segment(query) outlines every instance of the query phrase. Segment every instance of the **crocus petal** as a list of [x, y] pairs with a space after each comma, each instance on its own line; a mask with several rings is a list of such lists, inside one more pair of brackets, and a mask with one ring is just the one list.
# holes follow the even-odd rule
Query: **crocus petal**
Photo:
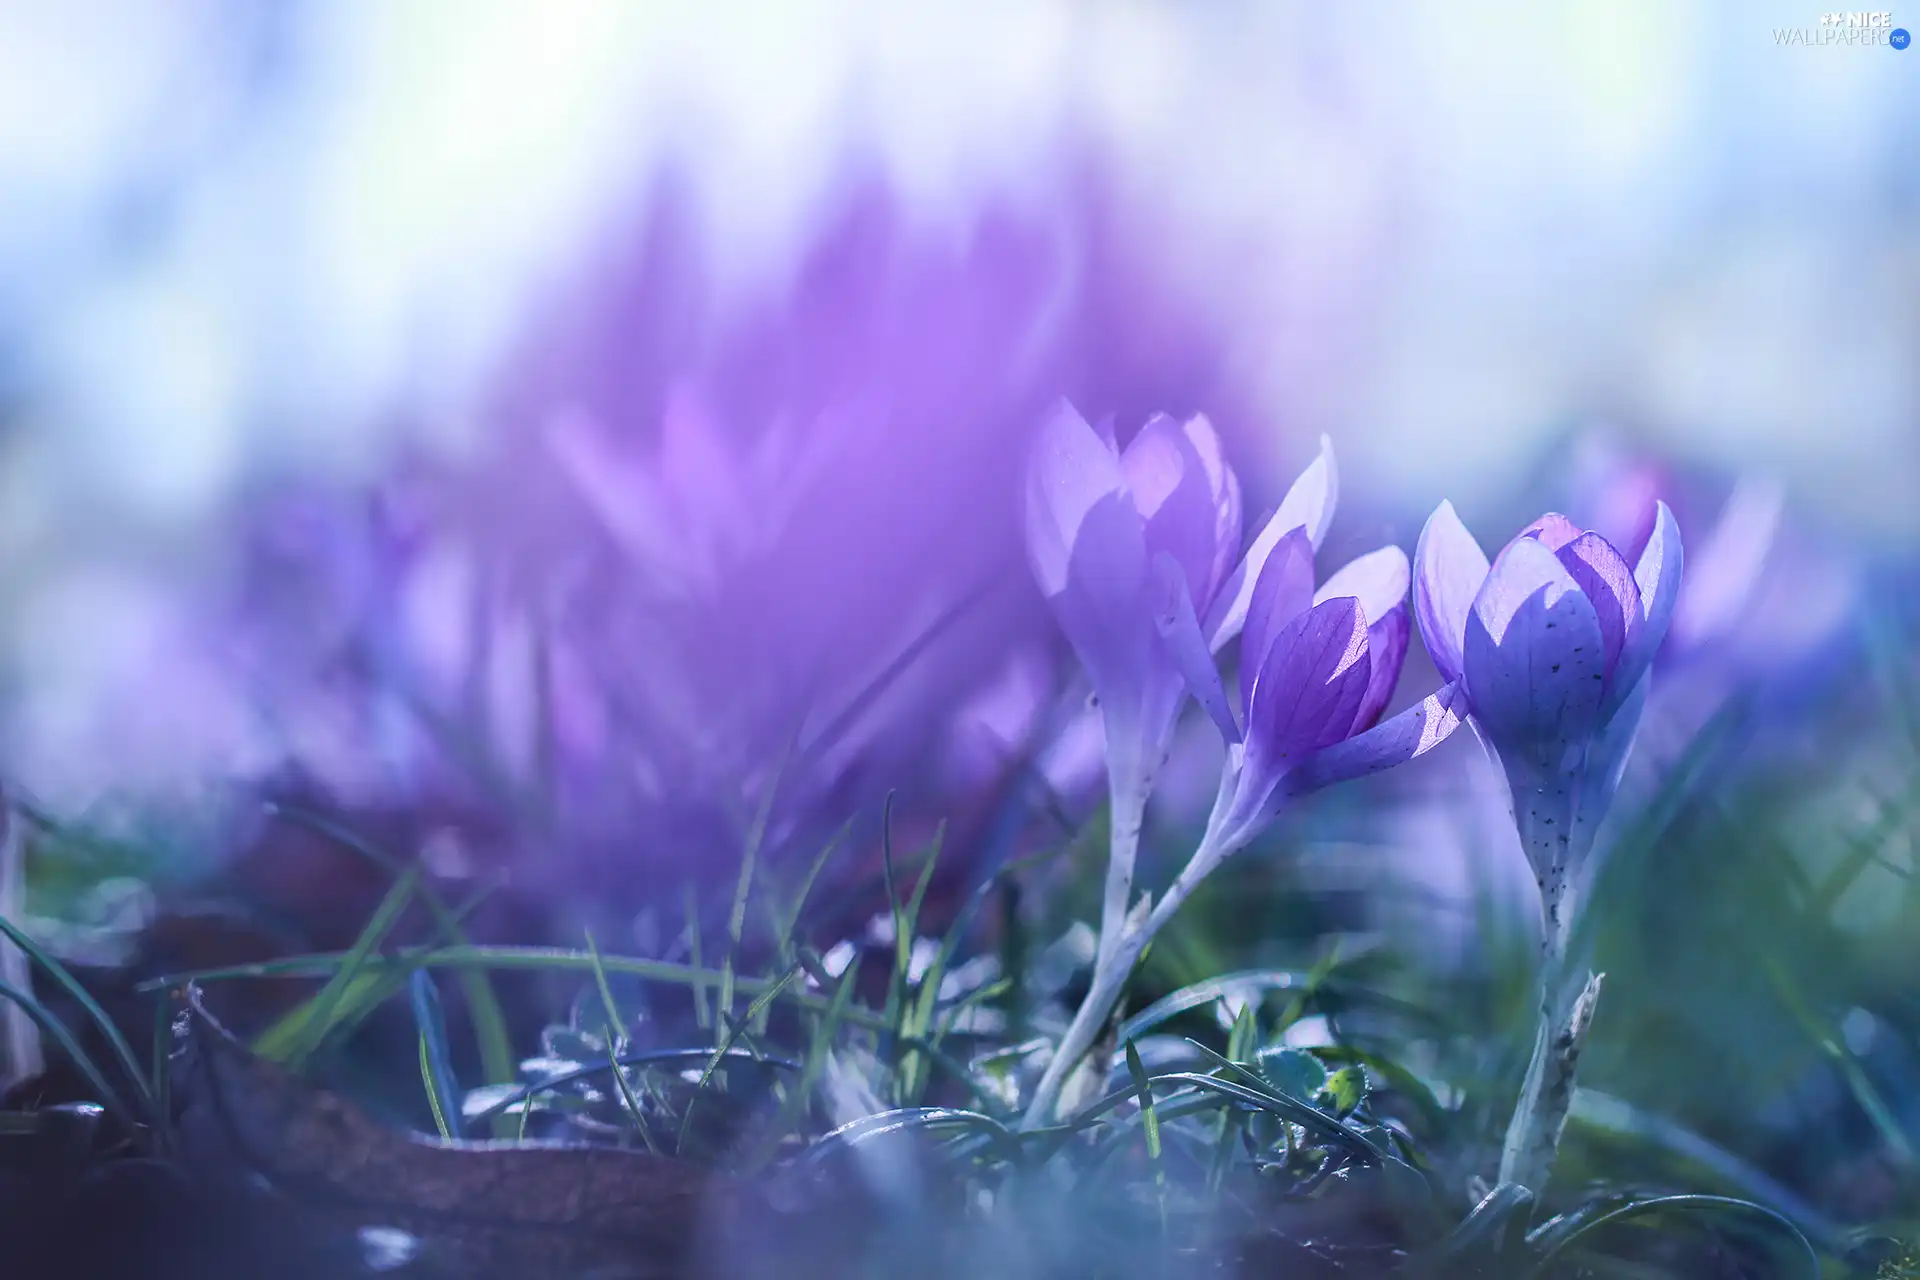
[[1239, 633], [1265, 562], [1288, 533], [1297, 528], [1304, 529], [1311, 546], [1317, 549], [1329, 528], [1337, 500], [1337, 471], [1331, 439], [1323, 435], [1319, 455], [1297, 479], [1280, 506], [1255, 537], [1245, 556], [1223, 583], [1205, 619], [1203, 631], [1215, 651]]
[[1307, 758], [1286, 780], [1285, 791], [1293, 797], [1342, 781], [1376, 773], [1421, 756], [1448, 738], [1467, 717], [1470, 708], [1463, 682], [1456, 680], [1404, 711], [1368, 731], [1325, 748]]
[[1410, 567], [1405, 553], [1396, 546], [1389, 545], [1355, 558], [1333, 574], [1314, 594], [1315, 604], [1343, 595], [1357, 597], [1367, 618], [1379, 619], [1406, 600], [1410, 581]]
[[1592, 730], [1599, 711], [1605, 675], [1600, 625], [1595, 610], [1560, 560], [1541, 541], [1521, 536], [1504, 548], [1476, 599], [1467, 626], [1463, 669], [1476, 716], [1507, 758], [1512, 749], [1551, 769]]
[[1565, 516], [1556, 512], [1550, 512], [1543, 515], [1525, 528], [1516, 536], [1531, 538], [1540, 542], [1550, 550], [1558, 551], [1578, 538], [1584, 531]]
[[1191, 591], [1177, 560], [1165, 551], [1157, 552], [1153, 561], [1156, 626], [1170, 656], [1192, 693], [1229, 743], [1240, 741], [1241, 734], [1229, 704], [1212, 655], [1203, 638], [1193, 606]]
[[1101, 440], [1117, 458], [1120, 452], [1117, 438], [1115, 414], [1108, 413], [1092, 426]]
[[1316, 551], [1321, 545], [1330, 526], [1337, 505], [1338, 483], [1337, 465], [1330, 437], [1322, 435], [1319, 453], [1289, 489], [1272, 520], [1283, 530], [1304, 527]]
[[[1116, 454], [1070, 405], [1062, 400], [1041, 425], [1027, 472], [1026, 531], [1030, 560], [1042, 592], [1051, 597], [1065, 589], [1075, 543], [1090, 512], [1104, 499], [1126, 494], [1126, 481]], [[1141, 523], [1134, 511], [1133, 523]]]
[[1356, 715], [1350, 732], [1359, 732], [1372, 729], [1390, 700], [1397, 685], [1409, 644], [1411, 625], [1405, 605], [1396, 604], [1368, 628], [1367, 644], [1371, 670], [1369, 684]]
[[1243, 532], [1242, 491], [1236, 474], [1227, 461], [1217, 433], [1205, 415], [1195, 415], [1183, 424], [1183, 432], [1208, 479], [1215, 512], [1215, 557], [1211, 567], [1205, 595], [1209, 605], [1240, 555]]
[[[1228, 490], [1228, 473], [1216, 437], [1204, 418], [1196, 418], [1183, 425], [1163, 413], [1150, 419], [1121, 455], [1121, 465], [1129, 489], [1145, 523], [1149, 553], [1165, 552], [1177, 559], [1201, 609], [1207, 607], [1225, 569], [1223, 564], [1239, 547], [1237, 488]], [[1222, 530], [1229, 513], [1235, 528]]]
[[1277, 631], [1313, 606], [1313, 551], [1304, 529], [1296, 529], [1287, 534], [1264, 564], [1248, 607], [1241, 645], [1240, 678], [1240, 700], [1243, 707], [1249, 703], [1254, 682]]
[[1590, 750], [1587, 764], [1588, 776], [1580, 799], [1582, 820], [1596, 822], [1605, 815], [1617, 790], [1642, 717], [1652, 681], [1644, 678], [1633, 688], [1596, 738]]
[[1594, 607], [1601, 633], [1606, 671], [1610, 674], [1616, 670], [1624, 644], [1641, 626], [1642, 605], [1632, 571], [1616, 548], [1599, 534], [1589, 532], [1583, 534], [1558, 550], [1557, 556]]
[[1679, 530], [1669, 508], [1661, 501], [1657, 506], [1654, 530], [1635, 567], [1634, 578], [1643, 605], [1643, 622], [1625, 649], [1608, 689], [1608, 715], [1633, 691], [1658, 651], [1673, 616], [1680, 593], [1684, 564], [1684, 554]]
[[1366, 644], [1368, 622], [1354, 597], [1341, 597], [1315, 606], [1278, 630], [1257, 675], [1249, 705], [1246, 732], [1247, 746], [1243, 772], [1269, 785], [1306, 755], [1348, 736], [1372, 675]]
[[1110, 716], [1139, 702], [1157, 669], [1166, 667], [1166, 660], [1150, 624], [1147, 557], [1138, 514], [1125, 494], [1103, 497], [1082, 519], [1072, 548], [1065, 585], [1047, 601]]
[[1475, 597], [1489, 574], [1489, 560], [1457, 515], [1450, 501], [1442, 501], [1426, 522], [1416, 547], [1416, 570], [1413, 590], [1416, 615], [1425, 646], [1444, 680], [1458, 680], [1463, 672], [1464, 637]]

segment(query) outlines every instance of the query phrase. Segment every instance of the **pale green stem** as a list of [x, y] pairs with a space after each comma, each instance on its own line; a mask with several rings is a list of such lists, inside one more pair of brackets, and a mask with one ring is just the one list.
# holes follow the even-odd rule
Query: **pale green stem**
[[1130, 927], [1124, 916], [1110, 946], [1103, 935], [1100, 952], [1106, 958], [1096, 963], [1092, 985], [1057, 1047], [1030, 1102], [1021, 1127], [1031, 1129], [1050, 1123], [1061, 1092], [1070, 1075], [1098, 1038], [1111, 1015], [1145, 947], [1205, 877], [1239, 846], [1237, 842], [1222, 838], [1212, 826], [1178, 877], [1144, 920]]
[[1590, 826], [1579, 812], [1577, 776], [1562, 775], [1538, 786], [1514, 789], [1515, 815], [1518, 832], [1539, 873], [1542, 933], [1538, 1025], [1527, 1074], [1506, 1135], [1499, 1174], [1500, 1182], [1516, 1182], [1539, 1194], [1548, 1179], [1570, 1104], [1577, 1060], [1600, 986], [1598, 977], [1571, 991], [1566, 970], [1574, 906], [1570, 889], [1571, 876], [1592, 845]]
[[1134, 779], [1122, 779], [1118, 769], [1110, 773], [1110, 835], [1107, 870], [1095, 967], [1098, 971], [1107, 965], [1123, 933], [1127, 914], [1131, 906], [1134, 873], [1150, 787]]

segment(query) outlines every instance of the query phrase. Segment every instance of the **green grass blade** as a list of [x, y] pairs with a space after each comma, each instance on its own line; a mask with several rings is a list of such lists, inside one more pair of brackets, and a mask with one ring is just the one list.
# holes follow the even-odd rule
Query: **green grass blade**
[[[380, 972], [412, 966], [453, 969], [474, 968], [507, 971], [591, 972], [593, 959], [583, 951], [535, 946], [472, 946], [437, 948], [413, 948], [367, 960], [365, 965]], [[348, 960], [345, 952], [307, 954], [266, 961], [165, 974], [139, 983], [135, 990], [150, 991], [196, 983], [287, 977], [322, 977], [339, 972]], [[687, 986], [715, 984], [718, 972], [675, 962], [603, 954], [602, 961], [608, 973], [628, 974], [648, 981]], [[845, 1009], [845, 1019], [869, 1030], [884, 1030], [887, 1024], [877, 1013], [856, 1005]], [[817, 1011], [826, 1009], [830, 1000], [808, 992], [785, 988], [778, 998]], [[779, 979], [739, 978], [739, 991], [757, 995], [781, 984]]]
[[798, 745], [799, 734], [796, 730], [776, 764], [756, 812], [743, 850], [742, 861], [728, 922], [728, 951], [722, 966], [722, 981], [719, 1008], [730, 1017], [733, 1009], [735, 968], [739, 949], [742, 940], [752, 885], [774, 807], [786, 769]]
[[1182, 988], [1160, 999], [1126, 1021], [1121, 1028], [1121, 1039], [1139, 1039], [1181, 1014], [1217, 1001], [1226, 996], [1303, 988], [1310, 979], [1310, 971], [1268, 969], [1236, 971]]
[[595, 983], [606, 1015], [609, 1068], [623, 1104], [649, 1151], [659, 1155], [659, 1150], [638, 1099], [633, 1093], [620, 1064], [619, 1047], [624, 1038], [624, 1024], [608, 980], [605, 967], [590, 930], [585, 935]]
[[856, 987], [861, 957], [856, 954], [843, 973], [824, 1012], [815, 1025], [800, 1079], [783, 1100], [780, 1112], [746, 1163], [748, 1172], [758, 1171], [777, 1154], [779, 1143], [803, 1121], [809, 1103], [823, 1073], [834, 1041], [851, 1008], [851, 996]]
[[1879, 1133], [1889, 1152], [1901, 1166], [1911, 1169], [1916, 1163], [1915, 1150], [1907, 1132], [1872, 1082], [1858, 1058], [1845, 1044], [1843, 1038], [1829, 1031], [1801, 995], [1793, 980], [1774, 956], [1763, 953], [1760, 958], [1762, 969], [1782, 1003], [1817, 1047], [1832, 1061], [1860, 1108]]
[[1638, 1200], [1584, 1222], [1575, 1230], [1556, 1240], [1536, 1258], [1526, 1274], [1529, 1280], [1549, 1274], [1549, 1265], [1577, 1242], [1603, 1227], [1640, 1217], [1681, 1209], [1753, 1216], [1776, 1228], [1792, 1244], [1794, 1255], [1805, 1262], [1804, 1274], [1811, 1280], [1820, 1280], [1824, 1273], [1818, 1253], [1812, 1244], [1794, 1223], [1774, 1210], [1754, 1202], [1728, 1197], [1704, 1195], [1670, 1195]]
[[[690, 882], [684, 886], [684, 907], [686, 919], [686, 936], [690, 966], [693, 970], [704, 971], [697, 894], [694, 885]], [[713, 1025], [705, 982], [696, 979], [692, 984], [691, 993], [697, 1026], [705, 1030]]]
[[[405, 989], [414, 971], [421, 966], [419, 957], [430, 953], [425, 948], [413, 948], [390, 960], [378, 957], [358, 974], [343, 996], [333, 1016], [329, 1037], [350, 1036], [377, 1009]], [[455, 909], [452, 918], [457, 921], [466, 917], [492, 890], [483, 888]], [[456, 970], [456, 978], [465, 978], [477, 973], [484, 976], [484, 970]], [[496, 1130], [496, 1137], [511, 1136]]]
[[[912, 949], [918, 933], [919, 918], [943, 845], [945, 828], [943, 823], [932, 839], [912, 895], [896, 926], [895, 945], [896, 964], [886, 1012], [896, 1041], [922, 1038], [931, 1019], [932, 1001], [937, 997], [939, 978], [930, 971], [922, 976], [920, 997], [916, 1000], [908, 998], [912, 987]], [[912, 1051], [900, 1057], [895, 1099], [901, 1106], [917, 1100], [926, 1078], [926, 1064]]]
[[759, 1011], [770, 1005], [803, 970], [796, 965], [762, 993], [740, 1020], [726, 1019], [730, 1024], [723, 1038], [704, 1067], [682, 1117], [676, 1149], [684, 1149], [698, 1097], [708, 1086], [712, 1078]]
[[798, 929], [804, 909], [818, 878], [829, 860], [851, 833], [852, 823], [850, 818], [826, 843], [813, 861], [800, 886], [795, 901], [784, 919], [774, 918], [775, 941], [783, 960], [791, 958], [794, 936]]
[[[472, 1021], [484, 1084], [509, 1084], [517, 1077], [517, 1063], [502, 1007], [484, 970], [465, 970], [458, 975]], [[371, 843], [329, 819], [297, 807], [276, 803], [266, 806], [270, 815], [304, 827], [375, 864], [397, 878], [405, 873], [401, 863]], [[452, 946], [471, 944], [462, 922], [484, 896], [484, 891], [458, 910], [453, 909], [423, 877], [418, 886], [419, 897], [444, 941]]]
[[82, 1009], [102, 1034], [119, 1070], [127, 1077], [143, 1110], [156, 1121], [163, 1118], [157, 1113], [153, 1094], [138, 1060], [124, 1036], [108, 1014], [59, 960], [40, 946], [12, 921], [0, 914], [0, 932], [45, 973]]
[[607, 972], [591, 931], [587, 930], [584, 934], [588, 953], [592, 968], [592, 974], [605, 1015], [609, 1047], [617, 1053], [619, 1044], [625, 1039], [624, 1020], [618, 1008], [607, 977]]
[[413, 896], [422, 871], [417, 865], [408, 868], [389, 890], [344, 958], [342, 965], [312, 999], [290, 1013], [256, 1039], [253, 1049], [259, 1056], [299, 1070], [324, 1041], [355, 983], [371, 981], [362, 971], [396, 924]]
[[438, 992], [429, 973], [416, 967], [409, 976], [410, 1004], [418, 1030], [423, 1084], [441, 1137], [449, 1139], [460, 1136], [461, 1114], [459, 1102], [462, 1095], [453, 1071], [448, 1050], [444, 1013]]
[[1149, 1158], [1157, 1163], [1161, 1157], [1161, 1139], [1158, 1115], [1155, 1111], [1152, 1084], [1134, 1042], [1130, 1040], [1125, 1043], [1125, 1058], [1129, 1074], [1138, 1088]]
[[657, 1155], [662, 1153], [652, 1133], [639, 1100], [633, 1091], [618, 1056], [610, 1052], [608, 1068], [624, 1106], [648, 1151]]
[[134, 1113], [63, 1023], [29, 994], [0, 980], [0, 997], [20, 1007], [69, 1059], [98, 1098], [100, 1105], [129, 1133], [138, 1131], [142, 1118]]

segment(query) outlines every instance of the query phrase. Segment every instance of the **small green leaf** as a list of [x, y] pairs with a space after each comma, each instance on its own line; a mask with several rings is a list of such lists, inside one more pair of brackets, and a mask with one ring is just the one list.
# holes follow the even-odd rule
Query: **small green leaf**
[[1303, 1102], [1314, 1103], [1318, 1094], [1329, 1085], [1329, 1075], [1326, 1068], [1314, 1054], [1303, 1049], [1284, 1047], [1274, 1047], [1260, 1051], [1256, 1057], [1257, 1070], [1266, 1083], [1279, 1093]]
[[1339, 1069], [1328, 1075], [1317, 1103], [1337, 1116], [1344, 1117], [1356, 1110], [1366, 1098], [1369, 1091], [1369, 1082], [1364, 1068], [1356, 1063]]
[[1242, 1005], [1229, 1033], [1226, 1056], [1232, 1061], [1244, 1063], [1253, 1052], [1258, 1036], [1258, 1024], [1256, 1016], [1257, 1001], [1250, 999]]
[[1130, 1040], [1125, 1043], [1125, 1057], [1128, 1071], [1139, 1093], [1147, 1147], [1149, 1158], [1156, 1161], [1161, 1157], [1161, 1140], [1159, 1122], [1154, 1101], [1150, 1079], [1134, 1042]]

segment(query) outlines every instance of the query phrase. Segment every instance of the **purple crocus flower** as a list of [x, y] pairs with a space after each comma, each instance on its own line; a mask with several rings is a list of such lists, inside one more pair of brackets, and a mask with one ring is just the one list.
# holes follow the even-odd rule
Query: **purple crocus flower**
[[[1039, 585], [1089, 678], [1104, 725], [1113, 832], [1103, 916], [1102, 955], [1111, 947], [1131, 897], [1132, 871], [1145, 805], [1187, 692], [1177, 648], [1162, 643], [1155, 626], [1156, 595], [1178, 597], [1185, 616], [1208, 617], [1216, 648], [1243, 624], [1260, 563], [1280, 539], [1263, 533], [1236, 569], [1242, 519], [1240, 487], [1208, 420], [1198, 415], [1181, 424], [1164, 414], [1153, 417], [1123, 451], [1063, 401], [1042, 425], [1027, 477], [1026, 524], [1029, 559]], [[1335, 477], [1330, 453], [1326, 451], [1295, 485], [1268, 528], [1300, 529], [1310, 541], [1323, 537], [1333, 506]]]
[[1506, 545], [1491, 564], [1448, 502], [1441, 503], [1424, 527], [1416, 552], [1415, 606], [1426, 647], [1444, 678], [1464, 681], [1473, 722], [1509, 780], [1519, 832], [1541, 888], [1550, 934], [1563, 931], [1562, 904], [1570, 877], [1578, 871], [1612, 795], [1644, 705], [1649, 666], [1668, 628], [1679, 595], [1683, 554], [1677, 525], [1663, 502], [1657, 508], [1652, 534], [1634, 567], [1603, 535], [1580, 529], [1558, 512], [1542, 516]]
[[[1028, 487], [1028, 541], [1035, 575], [1091, 680], [1105, 724], [1114, 815], [1112, 848], [1093, 983], [1030, 1102], [1027, 1121], [1038, 1124], [1051, 1112], [1065, 1078], [1090, 1046], [1141, 951], [1208, 873], [1257, 834], [1284, 800], [1338, 780], [1376, 771], [1430, 750], [1459, 724], [1455, 685], [1384, 724], [1376, 724], [1397, 682], [1410, 635], [1404, 602], [1411, 574], [1405, 553], [1391, 546], [1357, 558], [1315, 591], [1313, 553], [1330, 523], [1335, 500], [1335, 465], [1328, 441], [1234, 569], [1241, 514], [1239, 488], [1205, 419], [1154, 418], [1124, 450], [1064, 405], [1044, 427]], [[1159, 902], [1132, 900], [1132, 867], [1146, 798], [1189, 690], [1231, 744], [1219, 800], [1199, 848]], [[1237, 634], [1242, 639], [1238, 695], [1229, 700], [1213, 655]]]
[[1170, 607], [1161, 617], [1162, 633], [1172, 651], [1189, 655], [1181, 664], [1203, 705], [1210, 707], [1229, 744], [1229, 763], [1210, 831], [1223, 857], [1252, 839], [1286, 801], [1327, 785], [1379, 771], [1432, 749], [1460, 723], [1455, 704], [1464, 704], [1457, 685], [1445, 688], [1383, 725], [1378, 722], [1398, 682], [1411, 636], [1406, 601], [1410, 574], [1406, 553], [1392, 545], [1355, 558], [1315, 590], [1311, 547], [1299, 529], [1285, 536], [1259, 574], [1242, 637], [1236, 715], [1216, 710], [1226, 706], [1217, 672], [1193, 642], [1196, 634]]
[[1566, 904], [1571, 881], [1584, 870], [1645, 706], [1649, 668], [1668, 628], [1680, 591], [1683, 557], [1678, 528], [1664, 503], [1658, 504], [1648, 543], [1632, 568], [1613, 543], [1554, 512], [1542, 516], [1507, 544], [1491, 563], [1445, 501], [1426, 522], [1416, 552], [1415, 604], [1426, 645], [1442, 675], [1464, 682], [1475, 730], [1508, 776], [1515, 824], [1539, 887], [1544, 920], [1540, 1008], [1534, 1051], [1503, 1149], [1500, 1179], [1538, 1189], [1548, 1176], [1566, 1117], [1578, 1052], [1599, 993], [1601, 979], [1591, 975], [1570, 999], [1564, 980], [1571, 920]]

